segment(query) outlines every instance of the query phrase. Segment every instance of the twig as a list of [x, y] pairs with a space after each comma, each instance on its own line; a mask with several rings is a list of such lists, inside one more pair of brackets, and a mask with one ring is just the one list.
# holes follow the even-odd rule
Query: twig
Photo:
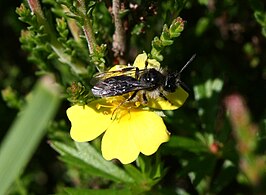
[[90, 54], [93, 54], [95, 50], [96, 42], [92, 28], [92, 25], [90, 19], [87, 14], [86, 5], [85, 0], [80, 0], [76, 1], [79, 3], [79, 9], [83, 16], [82, 16], [84, 19], [84, 23], [82, 27], [83, 30], [87, 41]]
[[96, 46], [95, 42], [96, 43], [94, 35], [92, 29], [91, 22], [89, 21], [90, 19], [86, 17], [84, 20], [84, 25], [82, 27], [83, 30], [87, 41], [90, 54], [93, 54], [95, 50], [95, 44]]
[[115, 32], [113, 36], [113, 48], [114, 54], [116, 57], [120, 57], [124, 55], [125, 51], [126, 44], [125, 43], [125, 31], [122, 24], [122, 21], [119, 15], [120, 7], [120, 1], [118, 0], [113, 0], [112, 10], [113, 14], [113, 16], [115, 24]]

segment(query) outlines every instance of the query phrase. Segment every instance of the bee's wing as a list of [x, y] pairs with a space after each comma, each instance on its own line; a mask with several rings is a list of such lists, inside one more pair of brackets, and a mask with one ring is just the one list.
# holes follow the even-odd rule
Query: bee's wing
[[131, 66], [127, 67], [123, 66], [124, 67], [119, 69], [104, 72], [98, 73], [95, 74], [91, 80], [90, 83], [93, 85], [102, 80], [104, 80], [111, 77], [123, 75], [134, 77], [135, 77], [136, 71], [136, 67]]
[[95, 84], [93, 88], [92, 89], [92, 93], [97, 97], [107, 97], [121, 95], [134, 91], [138, 90], [145, 89], [149, 88], [150, 86], [144, 83], [139, 82], [138, 80], [130, 76], [122, 75], [118, 76], [116, 76], [110, 77], [104, 80], [102, 80]]

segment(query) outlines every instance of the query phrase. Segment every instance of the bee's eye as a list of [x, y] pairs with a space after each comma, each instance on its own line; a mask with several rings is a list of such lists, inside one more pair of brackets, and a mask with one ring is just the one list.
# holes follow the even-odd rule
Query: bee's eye
[[176, 78], [172, 75], [168, 75], [168, 76], [163, 87], [165, 91], [172, 92], [174, 92], [175, 91], [177, 87], [176, 82]]
[[177, 86], [174, 84], [169, 83], [167, 84], [163, 87], [165, 91], [172, 92], [174, 92], [176, 90]]
[[150, 78], [148, 74], [145, 78], [144, 76], [144, 80], [148, 82], [150, 81]]
[[156, 71], [152, 69], [150, 70], [143, 75], [143, 79], [145, 82], [152, 83], [157, 80], [158, 80], [158, 76], [157, 73], [158, 75], [157, 71], [155, 72]]
[[154, 75], [150, 74], [148, 74], [146, 78], [146, 81], [149, 82], [153, 82], [155, 80]]
[[146, 84], [146, 85], [150, 87], [147, 89], [152, 90], [153, 90], [163, 85], [164, 83], [164, 76], [158, 71], [154, 69], [149, 69], [141, 76], [140, 80]]

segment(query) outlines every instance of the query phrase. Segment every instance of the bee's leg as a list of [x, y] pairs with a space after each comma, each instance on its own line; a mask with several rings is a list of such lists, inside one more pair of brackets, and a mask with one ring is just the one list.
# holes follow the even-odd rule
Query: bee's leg
[[[147, 96], [145, 92], [145, 90], [142, 94], [142, 99], [145, 105], [146, 103], [147, 105], [148, 100]], [[130, 101], [134, 99], [139, 91], [138, 89], [137, 91], [133, 91], [135, 92], [126, 100], [129, 101]]]
[[169, 101], [166, 96], [162, 93], [160, 92], [159, 96], [165, 100], [165, 101]]
[[145, 92], [143, 94], [143, 98], [144, 104], [147, 104], [148, 102], [147, 96]]
[[148, 58], [145, 62], [145, 69], [147, 69], [149, 63], [148, 62]]
[[122, 106], [125, 102], [133, 100], [136, 96], [138, 91], [139, 91], [138, 89], [137, 91], [133, 91], [135, 92], [128, 98], [124, 101], [119, 104], [115, 109], [112, 114], [111, 120], [115, 119], [113, 117], [118, 108]]
[[125, 101], [130, 101], [134, 99], [136, 96], [139, 90], [138, 90], [134, 91], [134, 93]]
[[[112, 113], [111, 120], [115, 119], [116, 117], [116, 115], [115, 114], [119, 106], [118, 105]], [[115, 116], [114, 117], [114, 115], [115, 115]]]
[[136, 66], [135, 77], [138, 81], [140, 75], [139, 74], [139, 68], [137, 67]]
[[173, 103], [162, 93], [160, 93], [159, 96], [164, 99], [164, 100], [169, 102], [169, 103], [173, 105]]
[[121, 102], [114, 110], [112, 113], [111, 120], [113, 120], [115, 118], [114, 115], [117, 116], [115, 114], [118, 109], [119, 108], [128, 100], [124, 100], [126, 101]]
[[191, 92], [191, 91], [185, 83], [180, 80], [177, 81], [179, 82], [177, 82], [179, 86], [180, 86], [187, 92]]

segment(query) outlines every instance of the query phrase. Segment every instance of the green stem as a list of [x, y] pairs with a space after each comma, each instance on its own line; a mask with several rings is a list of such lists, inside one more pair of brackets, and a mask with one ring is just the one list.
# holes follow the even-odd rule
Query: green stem
[[[75, 20], [71, 18], [67, 18], [67, 20], [68, 26], [72, 35], [74, 39], [77, 43], [80, 43], [80, 29]], [[71, 12], [70, 11], [67, 7], [63, 5], [62, 7], [65, 13]]]
[[64, 48], [60, 45], [62, 44], [52, 44], [51, 42], [51, 46], [54, 52], [58, 55], [59, 59], [58, 60], [63, 63], [67, 64], [76, 74], [86, 74], [87, 72], [86, 68], [83, 65], [83, 64], [75, 62], [76, 63], [72, 63], [71, 56], [68, 55], [64, 53]]
[[87, 41], [90, 54], [93, 54], [95, 50], [96, 42], [92, 28], [92, 26], [89, 18], [85, 17], [84, 20], [84, 25], [82, 27], [83, 30]]
[[83, 30], [87, 41], [90, 54], [93, 54], [95, 51], [96, 46], [97, 46], [92, 27], [91, 21], [89, 17], [88, 16], [86, 7], [85, 0], [78, 0], [78, 4], [79, 4], [78, 8], [81, 14], [80, 16], [84, 19], [82, 28]]

